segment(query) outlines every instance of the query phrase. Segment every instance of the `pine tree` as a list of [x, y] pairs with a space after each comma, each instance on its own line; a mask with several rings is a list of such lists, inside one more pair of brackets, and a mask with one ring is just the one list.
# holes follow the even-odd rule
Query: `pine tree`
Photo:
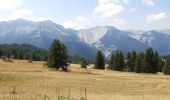
[[136, 51], [132, 51], [131, 56], [131, 69], [132, 73], [134, 70], [136, 58], [137, 56]]
[[126, 62], [127, 60], [126, 65], [126, 69], [129, 70], [130, 70], [131, 66], [131, 53], [129, 52], [127, 53]]
[[114, 56], [113, 67], [114, 70], [118, 70], [119, 69], [118, 66], [119, 55], [119, 51], [117, 50]]
[[109, 65], [108, 69], [113, 69], [114, 63], [114, 54], [112, 53], [109, 61]]
[[62, 70], [67, 71], [68, 67], [68, 63], [67, 65], [68, 61], [68, 57], [67, 52], [65, 45], [60, 42], [60, 41], [55, 39], [52, 43], [51, 48], [49, 48], [48, 57], [47, 63], [48, 67], [55, 68], [57, 69], [62, 68]]
[[154, 67], [153, 68], [154, 72], [158, 72], [158, 68], [159, 60], [159, 55], [157, 51], [154, 53], [154, 60], [153, 58], [154, 62]]
[[124, 67], [124, 57], [122, 52], [120, 51], [116, 51], [116, 53], [114, 57], [114, 64], [113, 69], [119, 71], [123, 71]]
[[2, 51], [0, 49], [0, 59], [2, 56]]
[[123, 70], [125, 66], [124, 65], [124, 57], [122, 52], [120, 51], [119, 61], [120, 65], [119, 64], [120, 71], [124, 71]]
[[27, 60], [32, 57], [32, 53], [35, 52], [36, 54], [35, 53], [37, 59], [35, 60], [42, 60], [46, 61], [47, 55], [47, 50], [41, 49], [31, 45], [25, 44], [2, 44], [4, 45], [0, 45], [0, 49], [1, 53], [0, 55], [9, 59], [11, 57], [15, 58], [13, 59], [18, 59]]
[[163, 69], [163, 73], [166, 75], [170, 75], [170, 60], [167, 60], [164, 65]]
[[158, 68], [158, 72], [162, 72], [162, 70], [164, 65], [164, 61], [161, 59], [159, 59]]
[[141, 64], [141, 72], [144, 72], [145, 66], [145, 56], [144, 52], [140, 52], [139, 55], [140, 60]]
[[95, 68], [98, 69], [105, 69], [105, 64], [104, 57], [101, 51], [97, 51], [95, 63]]
[[141, 71], [141, 61], [140, 56], [139, 54], [137, 58], [136, 58], [134, 71], [137, 73], [140, 73]]
[[149, 73], [156, 73], [157, 72], [157, 68], [155, 66], [155, 57], [154, 52], [152, 48], [150, 48], [146, 50], [145, 57], [145, 67], [144, 72]]

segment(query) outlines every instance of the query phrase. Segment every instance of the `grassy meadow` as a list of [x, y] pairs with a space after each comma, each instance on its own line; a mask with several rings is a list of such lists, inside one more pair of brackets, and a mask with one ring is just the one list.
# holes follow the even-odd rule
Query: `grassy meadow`
[[86, 100], [80, 97], [87, 97], [87, 100], [170, 100], [170, 76], [166, 76], [161, 74], [162, 73], [156, 74], [140, 74], [124, 72], [120, 72], [105, 70], [100, 70], [92, 69], [90, 65], [88, 69], [81, 69], [79, 65], [74, 64], [70, 65], [70, 72], [65, 72], [57, 71], [43, 67], [44, 62], [36, 62], [30, 63], [24, 60], [14, 60], [14, 62], [5, 62], [0, 59], [0, 100], [59, 100], [57, 99], [66, 100], [70, 100], [65, 98], [62, 99], [58, 97], [67, 97], [72, 98], [71, 100]]

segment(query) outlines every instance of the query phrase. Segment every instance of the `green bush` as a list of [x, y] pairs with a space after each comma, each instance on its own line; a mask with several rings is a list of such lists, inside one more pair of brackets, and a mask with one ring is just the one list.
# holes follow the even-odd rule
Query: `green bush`
[[168, 61], [166, 61], [164, 66], [163, 69], [163, 73], [166, 75], [170, 75], [170, 62]]

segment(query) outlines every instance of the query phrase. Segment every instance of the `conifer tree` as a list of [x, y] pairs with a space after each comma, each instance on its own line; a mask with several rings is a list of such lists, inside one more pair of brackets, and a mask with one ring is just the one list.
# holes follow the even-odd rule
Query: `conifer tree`
[[0, 49], [0, 59], [2, 56], [2, 51]]
[[68, 61], [68, 57], [67, 52], [65, 45], [60, 42], [60, 41], [55, 39], [52, 43], [51, 48], [49, 48], [48, 57], [47, 63], [48, 67], [55, 68], [57, 69], [62, 68], [62, 70], [67, 71], [68, 67], [68, 63], [67, 65]]
[[145, 56], [145, 67], [144, 72], [149, 73], [156, 73], [157, 72], [157, 68], [155, 66], [154, 53], [153, 49], [152, 48], [148, 48], [146, 51]]
[[114, 63], [114, 54], [112, 53], [109, 61], [109, 65], [108, 69], [113, 69]]
[[140, 60], [141, 64], [141, 72], [144, 72], [145, 66], [145, 56], [144, 52], [140, 52], [139, 55]]
[[119, 71], [123, 71], [124, 67], [124, 57], [122, 52], [120, 51], [116, 51], [116, 53], [114, 57], [114, 65], [113, 69]]
[[129, 71], [130, 70], [131, 64], [131, 53], [129, 52], [127, 53], [126, 62], [127, 60], [126, 65], [126, 67]]
[[159, 55], [157, 51], [154, 53], [154, 65], [153, 70], [156, 72], [158, 72], [158, 68], [159, 60]]
[[166, 75], [170, 75], [170, 60], [167, 60], [164, 65], [163, 69], [163, 73]]
[[96, 55], [95, 66], [96, 69], [105, 69], [105, 64], [104, 57], [101, 51], [98, 50]]
[[124, 71], [123, 70], [125, 66], [124, 65], [124, 57], [122, 51], [118, 52], [120, 53], [119, 56], [120, 54], [119, 59], [119, 60], [120, 66], [119, 64], [120, 71]]
[[118, 70], [118, 63], [119, 55], [119, 51], [117, 50], [114, 56], [114, 61], [113, 64], [114, 62], [113, 67], [114, 70]]
[[131, 56], [131, 69], [132, 73], [134, 70], [136, 58], [137, 56], [136, 51], [132, 51]]
[[136, 58], [134, 71], [137, 73], [140, 73], [141, 71], [141, 61], [140, 56], [139, 54], [137, 58]]
[[158, 68], [158, 72], [162, 72], [162, 70], [164, 65], [164, 61], [161, 59], [159, 59]]
[[32, 60], [41, 61], [41, 60], [46, 61], [47, 55], [47, 50], [38, 48], [34, 46], [26, 44], [3, 44], [1, 45], [0, 46], [0, 56], [2, 56], [9, 59], [11, 57], [15, 58], [13, 59], [17, 59], [28, 60], [30, 58], [32, 59], [32, 53], [35, 53], [35, 59]]

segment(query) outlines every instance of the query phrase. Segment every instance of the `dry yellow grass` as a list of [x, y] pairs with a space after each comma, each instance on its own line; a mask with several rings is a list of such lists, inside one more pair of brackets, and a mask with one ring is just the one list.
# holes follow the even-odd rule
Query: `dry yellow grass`
[[16, 60], [12, 63], [0, 61], [0, 100], [42, 100], [46, 99], [47, 100], [57, 100], [58, 94], [70, 95], [75, 98], [80, 98], [78, 97], [84, 96], [84, 87], [88, 88], [87, 89], [87, 96], [88, 100], [170, 100], [170, 76], [166, 76], [161, 74], [157, 75], [147, 74], [140, 74], [121, 72], [112, 71], [104, 70], [100, 70], [88, 69], [90, 70], [81, 69], [79, 65], [74, 64], [70, 66], [70, 72], [53, 71], [49, 71], [48, 69], [43, 67], [43, 62], [37, 62], [29, 63], [27, 61]]

